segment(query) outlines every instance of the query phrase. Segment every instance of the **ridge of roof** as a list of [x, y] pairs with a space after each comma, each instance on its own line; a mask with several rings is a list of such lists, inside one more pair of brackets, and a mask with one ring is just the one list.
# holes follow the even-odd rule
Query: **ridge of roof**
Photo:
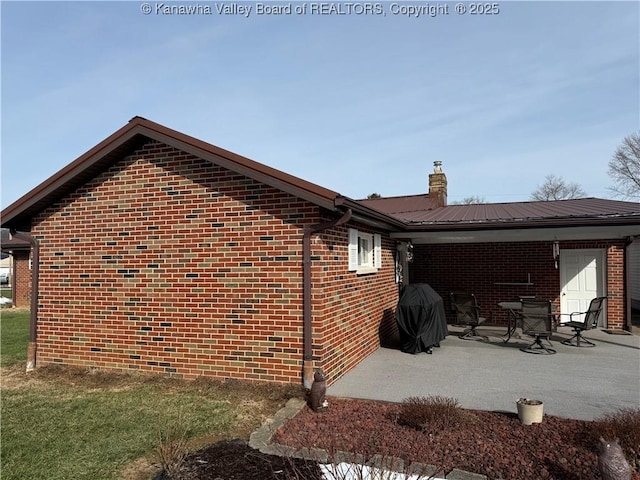
[[[550, 200], [530, 200], [507, 202], [491, 202], [467, 204], [461, 204], [455, 203], [436, 208], [470, 207], [472, 206], [491, 205], [496, 206], [505, 205], [528, 204], [548, 204], [551, 202], [558, 204], [559, 203], [566, 203], [587, 200], [597, 200], [601, 201], [634, 204], [639, 203], [629, 201], [608, 199], [604, 199], [597, 197], [580, 197], [582, 198]], [[409, 200], [415, 198], [423, 198], [425, 199], [429, 197], [429, 193], [422, 193], [420, 194], [405, 195], [385, 197], [359, 199], [358, 202], [363, 202], [367, 203], [372, 202], [382, 202], [390, 200]]]
[[408, 199], [416, 197], [427, 197], [430, 195], [427, 193], [419, 193], [421, 194], [403, 195], [385, 197], [381, 197], [369, 198], [359, 199], [356, 201], [367, 202], [372, 202], [388, 200], [404, 199]]

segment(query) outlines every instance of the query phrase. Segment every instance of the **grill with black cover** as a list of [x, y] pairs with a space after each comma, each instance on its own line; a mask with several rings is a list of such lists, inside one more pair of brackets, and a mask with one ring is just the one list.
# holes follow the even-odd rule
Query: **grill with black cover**
[[401, 350], [406, 353], [416, 354], [421, 352], [432, 353], [432, 347], [437, 346], [448, 335], [448, 331], [444, 307], [443, 299], [430, 285], [423, 283], [405, 285], [401, 292], [395, 315], [400, 334]]

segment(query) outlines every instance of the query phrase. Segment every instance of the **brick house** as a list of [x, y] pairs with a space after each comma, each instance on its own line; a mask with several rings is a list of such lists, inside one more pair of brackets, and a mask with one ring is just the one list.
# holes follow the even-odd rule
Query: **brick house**
[[[122, 370], [140, 369], [191, 378], [202, 375], [272, 381], [310, 384], [314, 368], [321, 367], [334, 382], [395, 334], [394, 310], [398, 299], [398, 266], [403, 266], [404, 281], [429, 282], [444, 298], [453, 287], [473, 289], [486, 306], [524, 292], [545, 295], [560, 304], [561, 281], [554, 263], [572, 249], [599, 254], [600, 288], [609, 296], [608, 327], [623, 328], [626, 316], [625, 247], [640, 231], [640, 206], [634, 203], [589, 199], [559, 206], [522, 204], [533, 217], [526, 221], [514, 215], [495, 223], [487, 213], [472, 213], [477, 206], [446, 206], [446, 178], [438, 166], [430, 178], [429, 194], [360, 202], [136, 116], [126, 125], [1, 212], [3, 227], [11, 228], [14, 238], [32, 243], [33, 308], [28, 367], [56, 363]], [[414, 263], [406, 258], [413, 245]], [[504, 214], [496, 205], [489, 212]], [[517, 204], [506, 204], [515, 213]]]
[[30, 244], [23, 240], [11, 239], [7, 238], [2, 240], [1, 245], [2, 252], [10, 256], [10, 283], [12, 294], [12, 302], [14, 307], [25, 308], [30, 306], [31, 294], [30, 287], [31, 283], [30, 260]]

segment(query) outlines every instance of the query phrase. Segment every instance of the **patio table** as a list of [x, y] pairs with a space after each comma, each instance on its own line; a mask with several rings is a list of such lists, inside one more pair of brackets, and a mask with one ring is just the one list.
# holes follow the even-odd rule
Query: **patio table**
[[505, 343], [508, 342], [515, 332], [517, 326], [518, 312], [522, 310], [522, 303], [519, 301], [498, 302], [498, 306], [507, 311], [508, 326], [507, 333], [504, 335], [507, 337], [504, 341]]
[[[517, 326], [517, 322], [520, 317], [520, 313], [519, 313], [522, 309], [522, 301], [507, 301], [505, 302], [499, 302], [498, 306], [507, 311], [508, 327], [507, 333], [505, 334], [506, 338], [503, 343], [507, 343], [515, 333]], [[555, 312], [555, 306], [552, 304], [551, 308], [552, 312]], [[553, 322], [554, 328], [557, 322]]]

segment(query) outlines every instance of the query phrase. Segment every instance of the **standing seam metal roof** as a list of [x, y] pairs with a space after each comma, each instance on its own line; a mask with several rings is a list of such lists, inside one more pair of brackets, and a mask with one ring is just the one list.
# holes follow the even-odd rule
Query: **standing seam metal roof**
[[[362, 202], [374, 208], [378, 208], [401, 220], [410, 224], [442, 224], [511, 222], [561, 219], [596, 219], [640, 216], [640, 203], [592, 198], [587, 198], [551, 201], [540, 201], [486, 204], [452, 205], [436, 208], [423, 209], [425, 195], [404, 197], [404, 201], [398, 197], [387, 199], [363, 200]], [[409, 203], [415, 200], [413, 207], [409, 208]]]

